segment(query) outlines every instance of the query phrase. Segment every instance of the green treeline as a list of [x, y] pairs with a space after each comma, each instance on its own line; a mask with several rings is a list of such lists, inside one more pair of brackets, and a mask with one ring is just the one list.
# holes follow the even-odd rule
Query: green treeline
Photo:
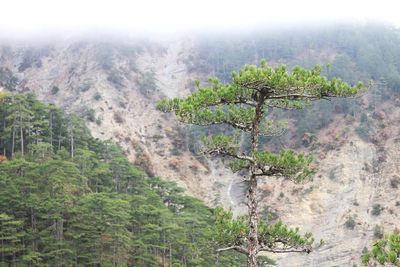
[[[329, 78], [337, 77], [351, 84], [361, 80], [367, 85], [373, 81], [367, 92], [368, 104], [363, 106], [361, 98], [335, 99], [331, 101], [318, 101], [311, 107], [300, 110], [283, 110], [271, 109], [270, 113], [276, 119], [290, 120], [296, 131], [287, 131], [278, 136], [261, 138], [261, 144], [268, 143], [269, 149], [277, 151], [285, 147], [296, 148], [314, 145], [308, 139], [313, 137], [315, 133], [329, 125], [337, 114], [354, 118], [356, 122], [356, 132], [362, 139], [370, 141], [379, 123], [375, 123], [367, 114], [372, 113], [384, 102], [399, 96], [400, 90], [400, 30], [381, 24], [370, 24], [363, 25], [343, 25], [319, 26], [308, 28], [296, 28], [276, 30], [259, 30], [254, 32], [223, 36], [219, 35], [211, 35], [202, 39], [197, 45], [194, 54], [186, 64], [192, 71], [204, 73], [215, 76], [225, 82], [230, 80], [232, 71], [236, 71], [246, 64], [252, 63], [257, 64], [263, 57], [272, 65], [287, 64], [289, 68], [298, 65], [306, 67], [311, 67], [318, 63], [323, 66], [322, 73]], [[196, 135], [192, 134], [189, 144], [196, 144]], [[193, 126], [191, 132], [205, 131]], [[245, 143], [245, 148], [250, 145]]]
[[259, 30], [255, 32], [234, 36], [211, 36], [202, 39], [196, 47], [197, 55], [193, 56], [187, 64], [191, 69], [213, 75], [223, 80], [230, 80], [232, 70], [239, 70], [243, 65], [251, 63], [257, 64], [261, 59], [265, 58], [272, 64], [286, 64], [290, 66], [300, 65], [304, 67], [311, 67], [317, 64], [331, 64], [330, 70], [323, 73], [329, 77], [339, 77], [350, 83], [354, 83], [360, 80], [367, 82], [371, 79], [377, 81], [384, 78], [388, 86], [396, 91], [400, 91], [400, 38], [400, 30], [381, 24], [370, 23], [365, 25], [336, 25], [307, 28], [296, 28], [276, 30]]
[[41, 103], [31, 94], [20, 94], [12, 95], [0, 93], [0, 214], [0, 266], [241, 266], [244, 262], [231, 254], [216, 255], [212, 245], [211, 228], [213, 221], [212, 210], [196, 199], [182, 195], [182, 189], [171, 182], [167, 182], [155, 177], [149, 177], [139, 168], [130, 164], [119, 147], [112, 143], [100, 141], [92, 137], [82, 121], [74, 115], [67, 115], [54, 106]]

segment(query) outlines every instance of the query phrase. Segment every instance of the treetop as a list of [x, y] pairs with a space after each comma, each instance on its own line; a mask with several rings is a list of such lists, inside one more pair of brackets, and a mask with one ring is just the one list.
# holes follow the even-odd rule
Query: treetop
[[[239, 72], [233, 72], [231, 83], [223, 83], [216, 78], [210, 78], [208, 87], [200, 87], [200, 82], [196, 82], [198, 90], [187, 97], [183, 98], [176, 98], [169, 100], [164, 99], [158, 104], [158, 108], [165, 112], [174, 111], [180, 120], [184, 122], [203, 125], [207, 122], [203, 117], [214, 116], [210, 121], [222, 120], [222, 113], [227, 110], [221, 108], [230, 105], [227, 113], [243, 113], [244, 118], [251, 114], [261, 95], [264, 99], [262, 107], [296, 108], [302, 108], [311, 100], [325, 99], [333, 97], [345, 97], [354, 95], [364, 87], [361, 82], [353, 86], [339, 79], [335, 78], [328, 80], [325, 76], [321, 75], [322, 67], [318, 65], [311, 69], [303, 68], [299, 66], [294, 67], [291, 72], [287, 70], [285, 65], [274, 67], [268, 65], [266, 61], [262, 61], [260, 66], [252, 65], [245, 65]], [[239, 105], [242, 107], [238, 110], [233, 109], [232, 105]]]

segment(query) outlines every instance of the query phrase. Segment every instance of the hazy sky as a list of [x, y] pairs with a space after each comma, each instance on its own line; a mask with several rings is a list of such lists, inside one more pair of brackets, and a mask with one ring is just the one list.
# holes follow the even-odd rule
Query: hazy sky
[[181, 30], [202, 29], [208, 29], [212, 27], [225, 28], [256, 26], [264, 26], [270, 24], [281, 24], [305, 22], [315, 23], [336, 20], [342, 21], [352, 19], [360, 20], [371, 19], [386, 20], [400, 27], [400, 0], [381, 0], [377, 1], [365, 0], [328, 0], [244, 0], [240, 1], [232, 0], [204, 0], [200, 1], [180, 0], [147, 0], [143, 1], [113, 0], [0, 0], [0, 34], [31, 31], [56, 30], [62, 28], [71, 30], [96, 28], [101, 29], [105, 28], [112, 29], [116, 28], [140, 31], [173, 32]]

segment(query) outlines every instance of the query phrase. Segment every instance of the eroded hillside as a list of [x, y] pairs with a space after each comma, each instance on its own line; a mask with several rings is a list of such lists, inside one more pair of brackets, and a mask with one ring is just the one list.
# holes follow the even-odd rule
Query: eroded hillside
[[42, 100], [62, 106], [67, 112], [76, 112], [87, 119], [87, 124], [95, 137], [105, 140], [112, 139], [118, 142], [126, 151], [130, 160], [140, 165], [151, 175], [155, 175], [175, 181], [186, 189], [188, 193], [204, 200], [210, 204], [222, 198], [227, 203], [231, 203], [223, 194], [220, 184], [227, 183], [226, 179], [231, 179], [230, 174], [214, 176], [215, 171], [210, 169], [215, 163], [210, 164], [202, 158], [197, 157], [188, 151], [188, 139], [185, 126], [177, 124], [172, 116], [163, 114], [155, 109], [156, 102], [163, 97], [181, 96], [189, 93], [189, 88], [193, 88], [192, 80], [193, 74], [189, 73], [184, 62], [191, 53], [191, 40], [180, 41], [176, 40], [162, 44], [142, 41], [123, 42], [119, 40], [103, 41], [96, 40], [53, 42], [34, 46], [25, 44], [6, 44], [2, 46], [1, 67], [2, 86], [12, 91], [33, 92]]
[[[87, 124], [97, 138], [116, 140], [126, 151], [131, 161], [140, 165], [150, 174], [176, 181], [190, 194], [202, 199], [211, 205], [222, 204], [233, 208], [236, 213], [244, 212], [244, 184], [239, 176], [233, 175], [217, 160], [208, 160], [192, 152], [190, 148], [194, 141], [192, 128], [177, 123], [172, 115], [159, 113], [155, 108], [156, 101], [162, 98], [187, 95], [194, 88], [192, 80], [205, 77], [210, 73], [228, 72], [224, 69], [215, 69], [219, 59], [215, 58], [216, 63], [210, 63], [210, 69], [194, 67], [192, 63], [199, 52], [195, 39], [175, 39], [161, 42], [142, 41], [98, 40], [51, 42], [39, 45], [4, 43], [1, 50], [0, 74], [2, 86], [9, 90], [34, 92], [40, 99], [60, 105], [68, 112], [76, 112], [87, 118]], [[290, 224], [312, 232], [317, 240], [324, 239], [325, 245], [308, 255], [281, 255], [276, 259], [281, 266], [352, 266], [359, 263], [359, 257], [363, 248], [368, 245], [377, 233], [376, 226], [382, 227], [384, 231], [392, 231], [399, 226], [400, 200], [400, 143], [399, 137], [400, 97], [396, 93], [375, 104], [370, 92], [359, 97], [357, 113], [339, 112], [312, 133], [313, 138], [300, 148], [316, 155], [315, 165], [318, 171], [311, 182], [299, 185], [282, 179], [265, 181], [261, 187], [260, 198], [262, 205]], [[313, 49], [314, 60], [337, 59], [344, 56], [334, 50], [326, 49]], [[303, 136], [296, 136], [294, 129], [287, 137], [288, 144], [296, 147], [295, 140], [302, 140]], [[304, 61], [308, 54], [300, 53], [297, 58]], [[201, 61], [204, 67], [206, 61]]]

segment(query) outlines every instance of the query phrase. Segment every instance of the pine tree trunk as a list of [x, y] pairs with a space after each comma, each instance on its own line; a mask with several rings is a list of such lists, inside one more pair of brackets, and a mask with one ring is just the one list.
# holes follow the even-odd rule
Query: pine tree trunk
[[173, 260], [172, 257], [172, 247], [170, 243], [169, 245], [169, 255], [170, 267], [172, 267]]
[[15, 150], [15, 137], [16, 133], [15, 132], [15, 126], [13, 126], [12, 139], [12, 144], [11, 153], [11, 157], [13, 157]]
[[[256, 163], [253, 163], [250, 169], [250, 176], [248, 192], [247, 198], [249, 199], [247, 204], [248, 208], [250, 231], [248, 237], [248, 256], [247, 267], [258, 267], [257, 256], [259, 248], [258, 239], [258, 211], [257, 192], [257, 188]], [[256, 157], [256, 152], [258, 151], [259, 135], [259, 127], [261, 120], [263, 116], [263, 110], [262, 110], [265, 98], [265, 95], [259, 95], [255, 112], [255, 116], [252, 124], [251, 139], [251, 150], [252, 158], [255, 159]]]
[[258, 248], [258, 219], [257, 194], [257, 178], [253, 173], [250, 178], [249, 184], [248, 195], [248, 204], [249, 215], [250, 231], [248, 241], [249, 239], [248, 250], [248, 258], [247, 267], [254, 267], [258, 266], [257, 260]]
[[[31, 207], [30, 209], [31, 229], [33, 237], [31, 245], [32, 245], [32, 251], [35, 252], [37, 251], [37, 245], [36, 241], [37, 235], [36, 237], [37, 232], [36, 223], [36, 217], [33, 209]], [[29, 266], [33, 266], [35, 265], [31, 260], [29, 263]]]
[[[4, 250], [1, 250], [1, 259], [3, 263], [4, 261]], [[1, 247], [4, 248], [4, 240], [2, 236], [1, 243]]]
[[61, 148], [61, 135], [59, 135], [58, 138], [58, 150], [62, 149]]
[[74, 136], [71, 130], [71, 157], [73, 160], [74, 156]]
[[49, 125], [50, 131], [49, 129], [50, 133], [50, 143], [52, 147], [53, 145], [53, 114], [54, 113], [50, 112]]
[[116, 247], [117, 245], [115, 241], [114, 242], [113, 252], [112, 265], [114, 267], [116, 267]]
[[13, 252], [12, 257], [12, 265], [10, 266], [15, 267], [17, 266], [16, 262], [17, 264], [16, 254], [17, 253]]
[[163, 231], [163, 244], [162, 259], [162, 266], [165, 267], [166, 267], [166, 242], [165, 242], [166, 240], [165, 231]]
[[[57, 240], [59, 245], [59, 249], [63, 249], [63, 238], [64, 224], [63, 215], [62, 213], [61, 218], [57, 219]], [[61, 253], [59, 261], [60, 261], [59, 265], [61, 266], [65, 266], [64, 265], [63, 253]]]
[[[0, 140], [1, 140], [0, 144], [3, 148], [3, 155], [6, 156], [6, 139], [1, 138]], [[4, 112], [3, 116], [2, 127], [3, 125], [2, 129], [3, 127], [2, 131], [5, 132], [6, 126], [6, 122], [5, 117], [6, 119], [6, 115]]]
[[21, 154], [24, 155], [24, 140], [23, 133], [23, 129], [24, 128], [20, 127], [20, 131], [21, 145]]

